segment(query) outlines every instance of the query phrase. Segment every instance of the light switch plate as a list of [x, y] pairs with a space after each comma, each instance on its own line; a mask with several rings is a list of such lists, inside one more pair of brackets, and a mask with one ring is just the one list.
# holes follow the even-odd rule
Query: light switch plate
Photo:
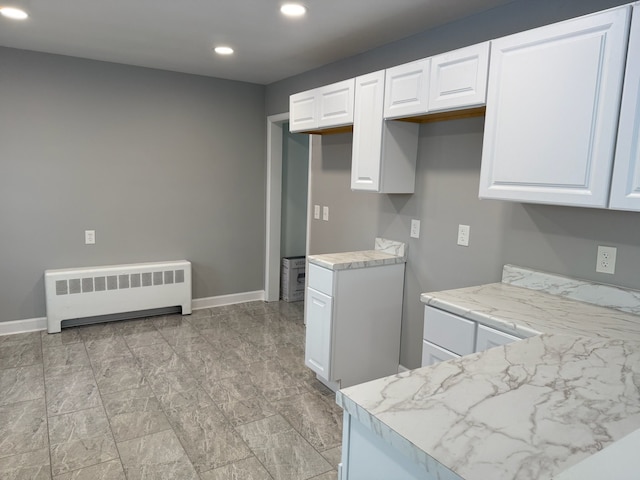
[[322, 218], [324, 221], [328, 221], [329, 219], [329, 207], [327, 206], [323, 206], [322, 214]]
[[320, 205], [314, 205], [314, 219], [320, 219]]
[[420, 220], [412, 219], [411, 222], [410, 237], [413, 238], [419, 238], [420, 234]]

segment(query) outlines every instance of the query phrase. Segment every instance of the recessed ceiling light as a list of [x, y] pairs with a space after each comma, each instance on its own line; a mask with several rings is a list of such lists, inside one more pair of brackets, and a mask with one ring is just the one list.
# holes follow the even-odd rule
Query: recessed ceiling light
[[11, 7], [0, 7], [0, 14], [8, 18], [18, 20], [23, 20], [28, 18], [28, 14], [23, 10], [17, 8]]
[[301, 4], [295, 3], [286, 3], [281, 6], [280, 11], [285, 15], [295, 17], [303, 16], [306, 12], [306, 7]]
[[214, 48], [215, 52], [220, 55], [230, 55], [234, 53], [234, 51], [231, 47], [225, 46], [218, 46]]

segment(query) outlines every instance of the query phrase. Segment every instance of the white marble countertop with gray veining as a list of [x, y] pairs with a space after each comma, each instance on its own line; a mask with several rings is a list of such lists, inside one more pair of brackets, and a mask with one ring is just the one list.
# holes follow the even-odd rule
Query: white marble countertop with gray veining
[[403, 243], [380, 238], [375, 238], [375, 246], [373, 250], [347, 252], [312, 255], [308, 256], [309, 263], [333, 270], [338, 270], [355, 269], [397, 264], [406, 262], [406, 245]]
[[640, 317], [617, 310], [522, 287], [501, 283], [494, 283], [478, 286], [431, 293], [423, 293], [420, 298], [423, 303], [501, 330], [519, 337], [528, 337], [542, 333], [576, 334], [604, 338], [616, 338], [640, 341]]
[[[506, 265], [502, 283], [424, 294], [420, 297], [425, 303], [522, 337], [530, 337], [507, 345], [340, 390], [337, 395], [338, 404], [379, 436], [438, 478], [472, 480], [499, 479], [539, 480], [552, 478], [640, 428], [640, 317], [626, 312], [638, 312], [638, 292], [550, 275]], [[618, 310], [599, 305], [617, 306], [614, 298], [622, 299]]]

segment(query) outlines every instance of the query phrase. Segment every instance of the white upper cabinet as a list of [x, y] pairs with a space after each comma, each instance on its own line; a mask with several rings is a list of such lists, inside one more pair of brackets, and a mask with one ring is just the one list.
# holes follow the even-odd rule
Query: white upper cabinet
[[633, 15], [627, 60], [627, 67], [625, 76], [619, 127], [610, 199], [610, 208], [616, 209], [640, 211], [640, 6], [634, 5]]
[[430, 112], [452, 110], [484, 105], [486, 101], [486, 93], [489, 62], [489, 41], [436, 56], [431, 59], [431, 68], [428, 95], [428, 108]]
[[354, 113], [354, 124], [352, 154], [351, 183], [351, 188], [355, 190], [378, 191], [380, 186], [380, 163], [383, 121], [382, 116], [384, 93], [384, 70], [356, 78], [355, 94], [356, 102]]
[[386, 122], [383, 118], [383, 109], [385, 81], [385, 71], [379, 71], [356, 78], [352, 157], [351, 180], [351, 189], [384, 193], [413, 193], [415, 186], [415, 169], [417, 154], [419, 124], [392, 121]]
[[384, 118], [388, 119], [423, 114], [427, 112], [428, 108], [428, 89], [430, 58], [421, 60], [387, 69], [385, 73], [385, 87]]
[[627, 45], [627, 37], [631, 8], [626, 6], [505, 37], [491, 42], [491, 54], [479, 197], [548, 204], [605, 207], [608, 201]]
[[354, 91], [355, 79], [349, 79], [337, 83], [325, 86], [312, 90], [298, 93], [290, 96], [290, 131], [295, 132], [319, 130], [353, 124]]
[[318, 128], [318, 123], [316, 94], [316, 90], [301, 92], [290, 96], [290, 132], [306, 131]]
[[319, 88], [318, 91], [319, 113], [318, 118], [320, 128], [333, 127], [353, 124], [354, 114], [354, 92], [355, 80], [354, 78]]

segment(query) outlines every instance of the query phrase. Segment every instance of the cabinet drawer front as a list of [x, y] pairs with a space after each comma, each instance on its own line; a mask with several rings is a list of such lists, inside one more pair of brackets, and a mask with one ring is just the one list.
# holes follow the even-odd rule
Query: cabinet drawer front
[[429, 112], [464, 108], [482, 105], [486, 103], [486, 91], [489, 61], [489, 42], [472, 46], [437, 56], [432, 59], [431, 74], [429, 85]]
[[476, 344], [476, 352], [484, 351], [497, 346], [503, 345], [517, 341], [519, 338], [483, 325], [478, 325]]
[[309, 287], [330, 296], [332, 295], [333, 281], [333, 271], [310, 263], [309, 265], [308, 282]]
[[457, 316], [432, 307], [425, 307], [424, 322], [424, 331], [423, 338], [427, 341], [444, 348], [459, 355], [466, 355], [474, 352], [475, 342], [475, 322], [467, 320]]
[[424, 340], [423, 341], [422, 358], [422, 362], [421, 366], [427, 366], [452, 359], [459, 358], [460, 356], [431, 343]]

